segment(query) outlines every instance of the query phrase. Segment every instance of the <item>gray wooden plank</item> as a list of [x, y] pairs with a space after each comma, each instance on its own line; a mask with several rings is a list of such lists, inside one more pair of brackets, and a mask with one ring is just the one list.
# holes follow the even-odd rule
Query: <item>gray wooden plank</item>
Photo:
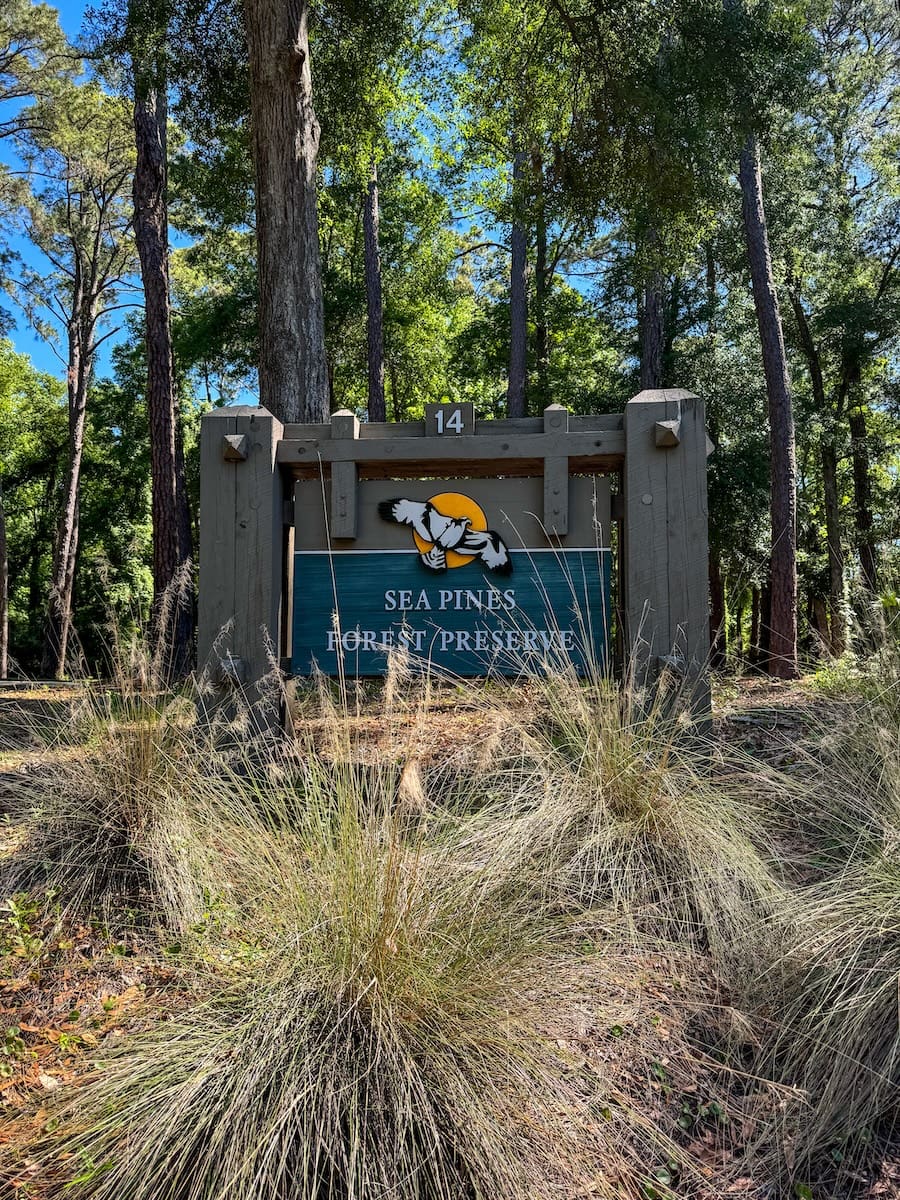
[[352, 538], [356, 537], [357, 522], [357, 464], [353, 462], [336, 462], [332, 464], [330, 486], [331, 503], [330, 518], [333, 538]]
[[326, 549], [330, 544], [335, 550], [414, 549], [409, 527], [386, 521], [378, 513], [378, 502], [401, 497], [416, 500], [427, 500], [444, 491], [462, 491], [484, 509], [489, 527], [499, 533], [512, 548], [560, 546], [571, 548], [609, 547], [610, 525], [610, 480], [608, 476], [571, 477], [569, 530], [565, 536], [547, 538], [542, 519], [543, 484], [540, 477], [513, 479], [484, 478], [475, 480], [419, 479], [406, 481], [366, 480], [358, 483], [357, 537], [352, 541], [326, 536], [326, 519], [330, 506], [327, 480], [324, 496], [320, 479], [305, 480], [294, 483], [295, 543], [296, 550]]
[[247, 435], [250, 450], [247, 461], [239, 466], [236, 476], [235, 513], [235, 626], [232, 640], [233, 652], [245, 664], [245, 682], [252, 700], [254, 686], [271, 672], [281, 655], [281, 613], [284, 558], [283, 490], [280, 472], [275, 462], [275, 450], [282, 431], [282, 425], [263, 408], [253, 414], [237, 418], [238, 431]]
[[524, 458], [621, 456], [626, 451], [624, 430], [600, 430], [591, 432], [525, 434], [513, 433], [499, 438], [488, 438], [478, 435], [428, 438], [409, 437], [383, 441], [360, 439], [334, 439], [282, 440], [278, 447], [277, 461], [284, 464], [351, 461], [362, 462], [431, 462], [492, 459], [500, 463]]
[[[358, 437], [362, 440], [392, 440], [396, 438], [420, 437], [425, 435], [425, 424], [423, 420], [413, 421], [378, 423], [360, 422]], [[544, 429], [543, 417], [533, 418], [508, 418], [492, 420], [475, 420], [475, 436], [503, 436], [513, 433], [541, 433]], [[623, 413], [581, 416], [569, 414], [569, 429], [575, 432], [614, 431], [623, 429]], [[307, 425], [289, 424], [284, 427], [284, 440], [288, 442], [300, 440], [314, 440], [330, 436], [330, 424]]]
[[[518, 459], [503, 463], [502, 471], [498, 471], [496, 460], [489, 458], [482, 460], [441, 461], [415, 460], [408, 463], [364, 462], [358, 464], [358, 480], [384, 479], [405, 480], [426, 477], [456, 479], [510, 478], [543, 477], [544, 459]], [[621, 469], [623, 455], [568, 458], [570, 477], [615, 473]], [[310, 463], [306, 465], [292, 463], [288, 469], [294, 479], [330, 478], [331, 464]]]
[[200, 443], [200, 496], [198, 586], [198, 628], [197, 661], [199, 671], [215, 670], [212, 661], [214, 647], [224, 627], [234, 620], [235, 613], [234, 577], [235, 573], [235, 485], [237, 472], [245, 465], [241, 462], [227, 462], [223, 456], [223, 438], [237, 432], [237, 415], [233, 409], [220, 409], [204, 415], [201, 422]]
[[708, 545], [708, 518], [706, 488], [706, 434], [703, 402], [694, 396], [679, 400], [681, 423], [681, 445], [667, 452], [669, 471], [668, 549], [670, 614], [670, 641], [684, 663], [686, 674], [693, 678], [699, 677], [705, 667], [709, 652]]
[[[641, 393], [625, 407], [626, 453], [624, 468], [624, 560], [625, 604], [630, 648], [637, 677], [641, 684], [651, 677], [661, 661], [670, 661], [681, 671], [692, 688], [695, 711], [709, 712], [709, 691], [706, 670], [709, 648], [706, 468], [706, 439], [703, 402], [682, 388]], [[681, 421], [678, 445], [659, 445], [655, 432], [659, 421]]]
[[342, 409], [332, 414], [330, 426], [330, 437], [340, 439], [347, 438], [354, 439], [359, 436], [360, 423], [355, 414], [348, 410]]
[[569, 459], [558, 457], [549, 457], [544, 460], [543, 493], [543, 514], [544, 524], [548, 534], [564, 535], [568, 532], [569, 516]]
[[640, 685], [646, 681], [657, 658], [671, 653], [669, 601], [668, 464], [666, 452], [655, 445], [655, 425], [658, 420], [669, 419], [677, 414], [677, 400], [667, 401], [655, 393], [642, 393], [626, 404], [625, 417], [626, 448], [623, 475], [624, 506], [625, 610], [631, 664]]

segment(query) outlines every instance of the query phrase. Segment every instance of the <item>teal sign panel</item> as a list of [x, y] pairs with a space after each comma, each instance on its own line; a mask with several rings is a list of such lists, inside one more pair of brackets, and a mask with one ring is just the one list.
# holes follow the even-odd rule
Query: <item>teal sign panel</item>
[[292, 668], [295, 675], [337, 674], [340, 655], [346, 675], [383, 674], [390, 649], [403, 648], [417, 661], [460, 676], [480, 676], [492, 672], [517, 675], [569, 660], [583, 673], [589, 664], [602, 665], [606, 660], [610, 619], [610, 552], [605, 549], [509, 549], [494, 533], [471, 530], [464, 519], [462, 535], [441, 525], [442, 514], [416, 512], [414, 523], [401, 508], [398, 515], [383, 511], [384, 519], [409, 524], [416, 530], [416, 543], [407, 550], [305, 550], [295, 554]]

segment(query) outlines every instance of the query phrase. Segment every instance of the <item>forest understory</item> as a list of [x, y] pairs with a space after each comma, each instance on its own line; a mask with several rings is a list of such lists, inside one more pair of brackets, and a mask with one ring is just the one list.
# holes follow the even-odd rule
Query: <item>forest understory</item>
[[0, 970], [0, 1196], [215, 1200], [227, 1197], [644, 1198], [780, 1197], [857, 1200], [900, 1193], [898, 973], [900, 969], [900, 730], [895, 652], [889, 649], [785, 684], [760, 677], [718, 679], [712, 732], [694, 727], [674, 687], [649, 698], [561, 673], [525, 684], [422, 682], [397, 666], [382, 685], [323, 683], [292, 696], [296, 741], [278, 744], [252, 735], [252, 710], [197, 721], [194, 697], [167, 693], [123, 669], [118, 687], [17, 694], [0, 699], [2, 966]]

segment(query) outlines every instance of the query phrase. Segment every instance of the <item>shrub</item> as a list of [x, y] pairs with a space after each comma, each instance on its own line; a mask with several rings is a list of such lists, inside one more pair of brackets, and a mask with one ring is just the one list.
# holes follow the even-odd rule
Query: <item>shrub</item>
[[816, 688], [824, 694], [843, 701], [856, 700], [883, 710], [890, 720], [900, 723], [900, 614], [895, 605], [889, 607], [875, 601], [872, 606], [868, 627], [865, 632], [858, 628], [854, 631], [853, 640], [855, 648], [847, 651], [841, 658], [823, 665], [816, 673], [814, 680]]
[[756, 796], [760, 784], [739, 760], [723, 764], [718, 751], [691, 716], [691, 698], [664, 681], [652, 699], [597, 674], [585, 681], [561, 670], [533, 684], [534, 706], [528, 713], [510, 712], [507, 719], [522, 750], [508, 770], [519, 780], [508, 802], [510, 840], [563, 905], [601, 906], [612, 910], [638, 937], [657, 937], [711, 953], [720, 962], [735, 964], [753, 955], [763, 920], [772, 918], [781, 893], [758, 847], [766, 841], [766, 821]]
[[244, 907], [240, 936], [208, 949], [226, 982], [213, 998], [116, 1051], [97, 1080], [74, 1091], [65, 1114], [70, 1135], [62, 1162], [50, 1154], [47, 1168], [61, 1194], [125, 1200], [314, 1199], [528, 1197], [549, 1195], [554, 1171], [569, 1184], [585, 1149], [572, 1146], [587, 1116], [577, 1070], [540, 1032], [536, 1014], [554, 1003], [561, 975], [544, 916], [529, 897], [513, 904], [496, 858], [473, 862], [450, 832], [427, 845], [395, 806], [394, 774], [357, 771], [301, 755], [274, 765], [266, 778], [226, 778], [221, 803], [228, 827], [244, 831], [232, 848], [236, 898]]
[[114, 659], [115, 677], [110, 684], [86, 683], [69, 716], [58, 723], [42, 765], [18, 778], [10, 794], [11, 817], [21, 827], [16, 849], [0, 862], [0, 891], [7, 895], [15, 892], [50, 893], [64, 915], [96, 913], [109, 923], [120, 921], [124, 910], [138, 908], [180, 930], [193, 923], [201, 909], [204, 885], [211, 883], [194, 803], [204, 775], [214, 768], [215, 750], [211, 735], [203, 731], [190, 698], [163, 689], [151, 660], [136, 641]]
[[764, 1069], [775, 1069], [783, 1081], [801, 1090], [805, 1101], [789, 1110], [782, 1138], [782, 1152], [798, 1167], [818, 1162], [828, 1150], [837, 1160], [863, 1147], [879, 1122], [897, 1120], [900, 1083], [900, 1018], [897, 989], [900, 976], [900, 724], [885, 723], [886, 709], [880, 702], [853, 709], [839, 733], [833, 734], [816, 793], [827, 843], [816, 864], [827, 872], [798, 894], [797, 937], [781, 968], [785, 1008]]

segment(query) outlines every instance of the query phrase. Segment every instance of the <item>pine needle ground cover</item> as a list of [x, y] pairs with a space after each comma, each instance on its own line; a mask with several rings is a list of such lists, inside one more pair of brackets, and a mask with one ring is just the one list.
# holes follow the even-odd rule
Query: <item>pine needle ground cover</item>
[[898, 1071], [895, 851], [896, 750], [888, 706], [868, 693], [752, 685], [722, 695], [713, 736], [700, 738], [676, 704], [640, 705], [635, 694], [559, 676], [525, 685], [423, 685], [400, 675], [342, 696], [328, 684], [294, 698], [295, 743], [259, 747], [241, 722], [197, 722], [193, 704], [150, 685], [86, 696], [29, 750], [18, 741], [0, 760], [5, 817], [1, 855], [0, 1195], [141, 1200], [596, 1197], [849, 1196], [889, 1194]]

